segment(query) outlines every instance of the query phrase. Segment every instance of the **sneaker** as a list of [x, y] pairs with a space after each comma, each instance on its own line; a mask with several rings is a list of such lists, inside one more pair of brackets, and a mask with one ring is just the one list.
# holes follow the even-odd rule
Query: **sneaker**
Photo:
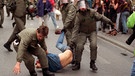
[[6, 42], [3, 46], [10, 52], [14, 52], [13, 51], [10, 47], [10, 44], [9, 46]]

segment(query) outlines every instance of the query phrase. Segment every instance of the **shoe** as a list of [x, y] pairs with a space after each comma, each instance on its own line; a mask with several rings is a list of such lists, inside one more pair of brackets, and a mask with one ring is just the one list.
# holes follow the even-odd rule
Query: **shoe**
[[90, 64], [90, 68], [95, 71], [98, 70], [98, 69], [95, 64], [95, 61], [91, 61]]
[[55, 32], [56, 35], [61, 34], [61, 29], [56, 29]]
[[2, 24], [1, 26], [0, 24], [0, 28], [3, 28]]
[[4, 46], [9, 52], [13, 52], [13, 50], [11, 49], [9, 44], [5, 43]]
[[49, 68], [44, 68], [42, 69], [43, 75], [44, 76], [55, 76], [55, 74], [50, 72], [48, 69]]
[[13, 28], [14, 27], [16, 23], [14, 21], [12, 24]]
[[73, 71], [78, 70], [80, 69], [80, 63], [76, 63], [72, 66], [72, 70], [75, 70]]
[[37, 73], [35, 71], [31, 71], [33, 72], [30, 72], [30, 76], [37, 76]]
[[128, 33], [122, 32], [122, 34], [126, 34]]

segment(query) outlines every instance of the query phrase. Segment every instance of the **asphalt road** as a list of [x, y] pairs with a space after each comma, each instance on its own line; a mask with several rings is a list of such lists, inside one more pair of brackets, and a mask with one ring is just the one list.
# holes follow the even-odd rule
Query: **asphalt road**
[[[96, 73], [91, 71], [89, 67], [90, 57], [89, 53], [90, 53], [88, 45], [89, 45], [89, 42], [87, 42], [85, 46], [85, 50], [83, 52], [81, 64], [81, 69], [77, 71], [72, 71], [70, 63], [68, 66], [61, 70], [55, 73], [56, 76], [130, 76], [130, 74], [132, 63], [134, 58], [130, 58], [132, 57], [132, 54], [124, 49], [121, 48], [106, 41], [99, 38], [98, 39], [98, 55], [96, 63], [98, 68], [98, 70]], [[16, 62], [16, 53], [15, 51], [11, 52], [8, 52], [3, 46], [3, 44], [7, 41], [11, 34], [13, 30], [13, 28], [11, 24], [14, 21], [10, 19], [12, 18], [10, 17], [6, 17], [6, 13], [5, 16], [5, 20], [3, 26], [5, 28], [1, 29], [0, 27], [0, 76], [30, 76], [28, 72], [28, 71], [24, 65], [24, 63], [21, 64], [21, 71], [20, 75], [15, 75], [12, 70]], [[49, 53], [50, 52], [56, 54], [60, 53], [60, 52], [55, 46], [57, 40], [59, 36], [60, 35], [55, 35], [54, 32], [55, 31], [51, 20], [50, 18], [48, 24], [49, 30], [49, 34], [47, 39], [46, 40], [47, 45]], [[26, 27], [28, 28], [32, 28], [30, 27], [36, 28], [39, 26], [38, 19], [36, 18], [33, 19], [35, 20], [27, 20], [27, 21]], [[41, 69], [37, 69], [38, 76], [42, 76]], [[60, 19], [58, 22], [57, 20], [57, 22], [61, 29], [62, 27], [62, 23]], [[63, 42], [66, 44], [66, 41]], [[124, 53], [124, 55], [120, 54], [123, 53]], [[13, 50], [13, 47], [12, 48]]]

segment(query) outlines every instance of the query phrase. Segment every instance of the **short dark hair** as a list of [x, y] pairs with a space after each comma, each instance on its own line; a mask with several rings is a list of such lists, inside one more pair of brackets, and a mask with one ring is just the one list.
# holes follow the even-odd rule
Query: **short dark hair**
[[49, 28], [46, 26], [42, 25], [40, 26], [38, 27], [40, 28], [37, 28], [38, 33], [40, 33], [44, 36], [47, 36], [49, 31]]

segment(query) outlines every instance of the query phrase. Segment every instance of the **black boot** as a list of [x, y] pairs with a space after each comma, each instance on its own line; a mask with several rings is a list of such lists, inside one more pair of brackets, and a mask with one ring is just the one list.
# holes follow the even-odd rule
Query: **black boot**
[[97, 71], [95, 70], [99, 70], [98, 69], [95, 64], [95, 60], [91, 60], [90, 65], [90, 67], [91, 69]]
[[0, 28], [3, 28], [2, 24], [1, 26], [0, 24]]
[[35, 71], [31, 71], [33, 72], [30, 72], [30, 76], [37, 76], [37, 73]]
[[80, 63], [76, 62], [75, 63], [72, 67], [72, 70], [79, 70], [80, 68]]
[[43, 75], [44, 76], [54, 76], [56, 75], [52, 73], [47, 69], [49, 68], [44, 68], [42, 69]]
[[13, 52], [14, 51], [10, 48], [10, 44], [6, 43], [3, 45], [9, 52]]

